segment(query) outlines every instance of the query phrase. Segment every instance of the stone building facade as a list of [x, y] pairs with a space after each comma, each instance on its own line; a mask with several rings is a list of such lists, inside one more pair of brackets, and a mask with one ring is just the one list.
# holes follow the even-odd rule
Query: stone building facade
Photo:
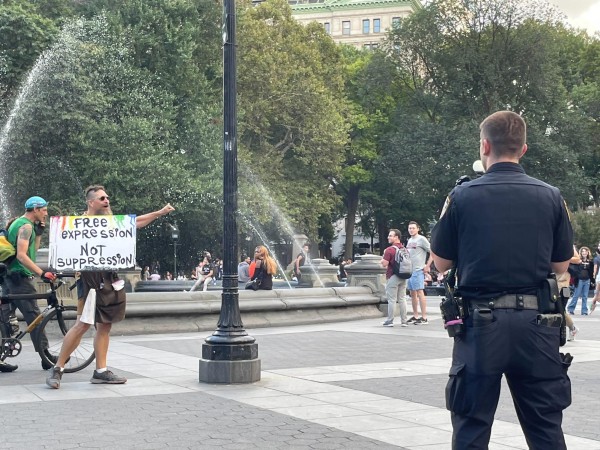
[[376, 48], [384, 37], [387, 31], [391, 29], [396, 22], [422, 7], [420, 0], [289, 0], [294, 18], [304, 24], [315, 21], [322, 24], [325, 29], [335, 42], [354, 46], [358, 48]]

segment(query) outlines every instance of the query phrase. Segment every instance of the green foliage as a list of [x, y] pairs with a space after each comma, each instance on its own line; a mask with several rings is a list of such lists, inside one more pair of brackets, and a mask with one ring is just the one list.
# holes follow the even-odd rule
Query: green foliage
[[580, 81], [578, 52], [583, 52], [587, 44], [584, 37], [563, 27], [555, 10], [551, 7], [527, 2], [488, 0], [476, 2], [457, 0], [437, 0], [403, 20], [390, 34], [384, 48], [385, 54], [395, 67], [395, 79], [401, 93], [395, 114], [390, 117], [391, 131], [380, 141], [381, 155], [374, 166], [380, 176], [374, 178], [370, 190], [378, 193], [369, 200], [381, 202], [372, 209], [387, 208], [382, 219], [386, 227], [413, 220], [423, 223], [435, 216], [446, 194], [460, 175], [471, 175], [471, 163], [479, 157], [479, 123], [493, 111], [510, 109], [521, 113], [527, 122], [529, 151], [521, 161], [528, 173], [560, 187], [570, 205], [589, 205], [589, 187], [592, 183], [585, 170], [596, 170], [597, 165], [583, 163], [587, 157], [581, 140], [591, 137], [588, 121], [580, 112], [570, 107], [571, 95]]
[[30, 69], [41, 52], [45, 49], [55, 36], [58, 30], [52, 20], [42, 15], [30, 2], [22, 1], [3, 2], [0, 7], [0, 111], [8, 106], [10, 100], [15, 94], [22, 79]]
[[240, 114], [239, 141], [241, 172], [245, 178], [240, 179], [245, 203], [261, 223], [273, 218], [271, 206], [265, 197], [271, 197], [290, 220], [294, 231], [307, 234], [312, 240], [316, 239], [320, 215], [329, 214], [337, 199], [330, 188], [330, 180], [338, 175], [348, 128], [344, 114], [345, 106], [340, 52], [320, 26], [314, 23], [304, 28], [292, 18], [289, 6], [284, 0], [270, 0], [255, 7], [247, 6], [241, 13], [239, 19], [239, 62], [238, 81]]
[[577, 211], [571, 215], [572, 223], [574, 234], [574, 242], [577, 247], [586, 246], [592, 250], [596, 249], [600, 240], [600, 223], [599, 219], [600, 211], [596, 208], [590, 208], [592, 209]]
[[[157, 209], [167, 202], [173, 203], [178, 211], [167, 220], [179, 221], [182, 237], [187, 235], [189, 246], [181, 250], [180, 259], [186, 266], [196, 259], [198, 250], [205, 247], [220, 251], [220, 203], [213, 200], [213, 195], [218, 197], [221, 189], [219, 170], [220, 157], [219, 130], [212, 119], [218, 110], [214, 87], [202, 98], [198, 95], [183, 106], [177, 100], [178, 93], [162, 82], [168, 75], [159, 78], [141, 65], [131, 50], [131, 29], [111, 29], [107, 18], [97, 16], [92, 19], [81, 19], [66, 25], [57, 41], [38, 62], [33, 80], [15, 119], [7, 150], [8, 158], [16, 169], [7, 175], [7, 184], [14, 187], [15, 210], [23, 197], [34, 191], [48, 198], [61, 214], [81, 212], [84, 207], [81, 198], [83, 187], [89, 184], [104, 184], [110, 194], [114, 211], [141, 214]], [[143, 260], [165, 258], [165, 250], [157, 250], [156, 241], [169, 234], [161, 227], [161, 221], [139, 232], [138, 256]], [[181, 144], [184, 139], [192, 140], [191, 134], [203, 144], [186, 147]], [[199, 237], [194, 222], [207, 224], [206, 231]], [[180, 73], [173, 77], [182, 85]], [[198, 80], [208, 83], [203, 75]]]

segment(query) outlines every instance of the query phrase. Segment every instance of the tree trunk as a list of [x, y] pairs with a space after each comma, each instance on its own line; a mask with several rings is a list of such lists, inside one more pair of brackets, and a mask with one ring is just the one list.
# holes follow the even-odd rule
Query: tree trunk
[[387, 246], [387, 238], [388, 230], [386, 226], [386, 224], [381, 221], [377, 221], [377, 228], [379, 239], [379, 254], [382, 255], [384, 251]]
[[345, 259], [353, 258], [353, 240], [357, 208], [358, 208], [359, 192], [360, 189], [358, 185], [352, 185], [348, 191], [347, 198], [347, 210], [346, 229], [345, 250], [344, 254]]

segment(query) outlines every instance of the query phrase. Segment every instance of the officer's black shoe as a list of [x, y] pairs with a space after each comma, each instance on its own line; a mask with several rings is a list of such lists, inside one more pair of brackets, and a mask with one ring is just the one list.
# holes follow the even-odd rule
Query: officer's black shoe
[[18, 366], [9, 364], [3, 361], [0, 361], [0, 372], [4, 372], [7, 373], [12, 372], [18, 369]]

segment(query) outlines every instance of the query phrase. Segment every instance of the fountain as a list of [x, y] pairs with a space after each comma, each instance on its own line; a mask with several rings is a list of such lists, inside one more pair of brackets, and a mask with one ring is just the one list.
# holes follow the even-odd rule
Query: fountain
[[[283, 229], [285, 233], [294, 243], [297, 248], [302, 248], [304, 242], [297, 239], [298, 234], [293, 229], [289, 221], [278, 205], [274, 201], [272, 196], [267, 189], [249, 167], [243, 167], [242, 170], [243, 174], [253, 186], [259, 189], [262, 198], [267, 200], [271, 212], [273, 213], [274, 217]], [[313, 265], [309, 264], [300, 268], [303, 275], [308, 272], [310, 272], [310, 276], [316, 280], [316, 283], [306, 284], [305, 288], [311, 285], [315, 287], [324, 287], [325, 285], [321, 279], [318, 271], [316, 271]], [[328, 264], [327, 260], [322, 260], [324, 261]]]

